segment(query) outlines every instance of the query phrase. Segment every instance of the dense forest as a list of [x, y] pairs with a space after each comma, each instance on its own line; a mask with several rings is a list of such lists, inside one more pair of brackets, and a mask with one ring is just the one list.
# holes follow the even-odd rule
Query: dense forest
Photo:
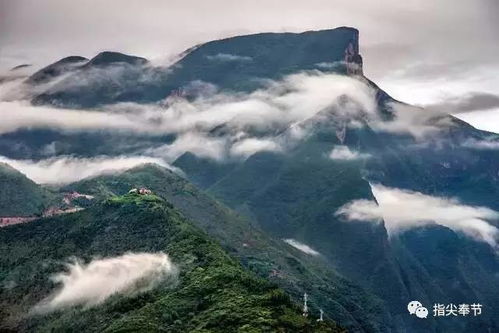
[[[9, 331], [65, 332], [69, 331], [106, 332], [130, 332], [135, 331], [166, 332], [343, 332], [331, 321], [317, 322], [316, 312], [309, 317], [303, 317], [300, 309], [283, 290], [247, 271], [206, 235], [195, 227], [167, 202], [154, 195], [124, 195], [110, 198], [82, 212], [44, 219], [25, 225], [5, 227], [0, 234], [0, 282], [11, 287], [1, 289], [2, 329]], [[49, 279], [49, 275], [64, 269], [63, 264], [67, 258], [73, 256], [88, 261], [97, 256], [102, 257], [115, 256], [128, 252], [152, 252], [165, 251], [179, 267], [178, 284], [165, 282], [146, 292], [126, 297], [114, 296], [101, 305], [92, 308], [72, 307], [42, 316], [34, 314], [26, 316], [30, 309], [56, 286]]]

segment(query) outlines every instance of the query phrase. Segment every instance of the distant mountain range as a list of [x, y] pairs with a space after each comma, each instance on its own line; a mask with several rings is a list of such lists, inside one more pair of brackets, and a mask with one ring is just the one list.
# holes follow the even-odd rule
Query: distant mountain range
[[[223, 143], [224, 158], [213, 158], [189, 146], [170, 161], [183, 175], [150, 164], [114, 174], [107, 174], [49, 188], [35, 184], [9, 167], [0, 164], [0, 181], [8, 186], [0, 191], [0, 216], [40, 216], [48, 207], [71, 208], [60, 203], [66, 192], [90, 195], [95, 199], [69, 205], [86, 209], [0, 229], [2, 244], [0, 284], [18, 286], [2, 289], [2, 314], [8, 321], [7, 329], [32, 331], [42, 329], [138, 330], [145, 321], [151, 331], [224, 331], [214, 323], [224, 322], [228, 331], [240, 329], [270, 331], [339, 331], [340, 327], [353, 332], [489, 332], [499, 331], [499, 262], [497, 258], [499, 235], [499, 150], [485, 148], [499, 142], [499, 136], [478, 130], [448, 114], [432, 113], [397, 101], [363, 75], [363, 61], [359, 51], [359, 31], [345, 27], [300, 33], [267, 33], [235, 37], [201, 44], [185, 52], [182, 58], [169, 67], [157, 66], [143, 58], [106, 51], [91, 59], [74, 56], [65, 58], [28, 77], [24, 83], [32, 105], [112, 114], [110, 106], [136, 105], [177, 113], [176, 104], [213, 107], [212, 116], [228, 113], [225, 123], [211, 123], [212, 117], [202, 118], [194, 127], [204, 135], [198, 146]], [[41, 279], [60, 268], [54, 263], [74, 254], [86, 258], [138, 251], [167, 251], [178, 263], [194, 257], [181, 275], [184, 279], [172, 294], [159, 287], [142, 296], [125, 300], [117, 298], [94, 309], [69, 310], [42, 318], [18, 319], [50, 291], [50, 283]], [[182, 138], [188, 127], [154, 136], [145, 132], [65, 131], [55, 128], [24, 128], [0, 135], [0, 154], [10, 158], [39, 160], [47, 157], [42, 148], [54, 143], [53, 157], [70, 155], [76, 157], [117, 156], [146, 151], [158, 151]], [[432, 308], [433, 304], [482, 303], [481, 316], [433, 317]], [[314, 317], [321, 308], [327, 320], [322, 325], [298, 314], [303, 293], [308, 293]], [[267, 121], [263, 110], [287, 108], [308, 114], [288, 122], [286, 112]], [[407, 303], [416, 300], [427, 306], [430, 314], [426, 320], [408, 314]], [[132, 188], [146, 187], [154, 193], [150, 201], [124, 194]], [[234, 101], [247, 112], [230, 113], [222, 107]], [[203, 278], [200, 267], [212, 278], [204, 291], [197, 289]], [[333, 81], [342, 87], [337, 93], [326, 89]], [[160, 127], [170, 125], [158, 117], [150, 121]], [[247, 303], [237, 305], [236, 296], [242, 294]], [[306, 110], [316, 107], [320, 110], [309, 115]], [[219, 296], [228, 280], [227, 293]], [[19, 278], [28, 271], [30, 279]]]

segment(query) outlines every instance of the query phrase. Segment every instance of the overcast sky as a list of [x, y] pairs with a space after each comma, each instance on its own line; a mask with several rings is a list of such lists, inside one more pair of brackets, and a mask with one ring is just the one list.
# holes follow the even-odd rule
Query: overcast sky
[[[0, 69], [6, 69], [19, 64], [26, 63], [42, 66], [69, 55], [79, 55], [90, 57], [103, 50], [114, 50], [155, 59], [165, 59], [197, 43], [228, 36], [268, 31], [299, 31], [325, 29], [345, 25], [360, 29], [361, 46], [365, 67], [365, 74], [395, 97], [407, 102], [418, 104], [469, 103], [476, 93], [494, 95], [499, 94], [499, 45], [498, 41], [499, 23], [499, 0], [385, 0], [381, 1], [363, 0], [312, 0], [302, 1], [280, 0], [236, 0], [195, 0], [0, 0]], [[486, 110], [498, 112], [498, 103]]]

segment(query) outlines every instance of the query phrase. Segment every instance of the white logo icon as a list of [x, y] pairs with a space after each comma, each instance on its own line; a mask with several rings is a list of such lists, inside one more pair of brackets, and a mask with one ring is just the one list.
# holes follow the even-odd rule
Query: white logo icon
[[427, 308], [421, 306], [416, 309], [416, 316], [419, 318], [427, 318], [428, 314], [428, 312]]
[[411, 315], [416, 313], [416, 309], [423, 306], [422, 305], [419, 301], [411, 301], [410, 303], [409, 301], [408, 307], [407, 305], [408, 310]]
[[428, 314], [428, 312], [427, 308], [423, 307], [421, 303], [418, 301], [411, 301], [410, 303], [409, 301], [407, 308], [409, 312], [412, 316], [414, 314], [419, 318], [427, 318]]

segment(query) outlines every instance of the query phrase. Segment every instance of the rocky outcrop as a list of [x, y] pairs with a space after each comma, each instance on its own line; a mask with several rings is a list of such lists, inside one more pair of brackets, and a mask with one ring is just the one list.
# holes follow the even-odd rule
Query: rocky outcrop
[[363, 61], [362, 57], [359, 52], [359, 35], [358, 31], [354, 35], [352, 40], [347, 46], [344, 52], [345, 56], [344, 57], [344, 61], [346, 65], [347, 69], [347, 74], [354, 75], [363, 75]]

